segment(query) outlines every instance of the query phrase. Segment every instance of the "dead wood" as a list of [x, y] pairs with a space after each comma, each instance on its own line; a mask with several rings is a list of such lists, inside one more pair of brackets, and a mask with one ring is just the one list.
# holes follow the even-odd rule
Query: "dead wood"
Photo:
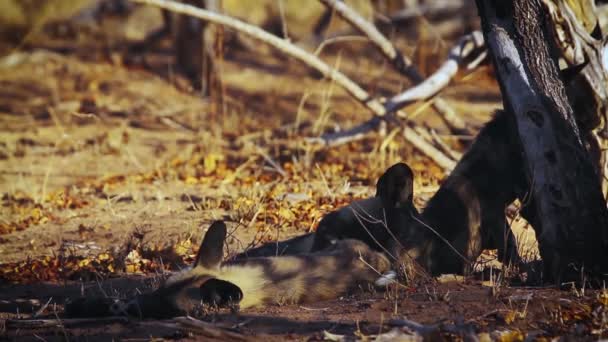
[[[211, 338], [235, 341], [243, 341], [248, 340], [246, 336], [242, 334], [217, 325], [206, 322], [190, 317], [177, 317], [172, 320], [160, 321], [140, 321], [135, 324], [143, 326], [162, 326], [174, 329], [190, 331]], [[7, 330], [22, 329], [48, 329], [74, 327], [80, 327], [90, 325], [101, 325], [117, 323], [121, 323], [125, 324], [131, 322], [127, 317], [115, 317], [78, 318], [72, 319], [39, 319], [5, 320], [5, 326]]]
[[598, 277], [608, 271], [608, 213], [593, 165], [584, 147], [573, 112], [567, 100], [564, 86], [559, 77], [556, 54], [547, 43], [552, 38], [547, 14], [540, 0], [518, 0], [497, 3], [485, 0], [477, 0], [485, 38], [492, 55], [503, 97], [505, 108], [513, 113], [515, 117], [533, 200], [536, 204], [533, 210], [537, 218], [534, 226], [539, 242], [540, 252], [545, 264], [546, 276], [555, 280], [582, 280], [581, 275], [590, 273]]
[[[442, 64], [438, 70], [422, 82], [391, 98], [384, 103], [385, 110], [389, 114], [396, 112], [402, 117], [407, 118], [407, 114], [401, 114], [398, 110], [410, 104], [420, 101], [430, 101], [434, 96], [433, 104], [437, 104], [437, 94], [446, 87], [458, 71], [462, 64], [465, 64], [467, 70], [471, 70], [478, 66], [481, 61], [486, 57], [486, 50], [482, 33], [478, 31], [474, 31], [473, 33], [463, 36], [450, 51], [448, 59]], [[383, 120], [393, 118], [389, 115], [386, 117], [375, 117], [363, 123], [344, 131], [333, 133], [324, 134], [321, 138], [329, 145], [336, 145], [360, 139], [370, 132], [377, 129]], [[447, 171], [452, 170], [449, 167]]]
[[181, 329], [191, 330], [200, 334], [204, 335], [208, 337], [215, 338], [223, 340], [240, 341], [248, 340], [246, 336], [240, 333], [233, 331], [227, 329], [214, 324], [199, 320], [189, 316], [187, 317], [178, 317], [173, 319], [178, 325]]
[[[319, 0], [325, 5], [334, 11], [341, 17], [359, 31], [367, 36], [370, 40], [378, 49], [392, 64], [397, 71], [405, 76], [416, 85], [426, 80], [424, 78], [410, 59], [402, 54], [372, 23], [367, 21], [358, 13], [348, 6], [345, 2], [337, 0]], [[440, 114], [442, 118], [455, 134], [470, 134], [463, 119], [440, 97], [436, 97], [433, 103], [434, 109]]]
[[[231, 28], [268, 44], [288, 55], [319, 71], [322, 75], [335, 82], [343, 88], [352, 96], [376, 115], [382, 117], [387, 113], [382, 103], [377, 99], [372, 97], [363, 89], [340, 71], [333, 68], [314, 55], [295, 45], [286, 40], [273, 35], [258, 27], [228, 16], [168, 0], [131, 0], [134, 2], [152, 5], [177, 13], [184, 14]], [[443, 162], [450, 159], [431, 144], [419, 137], [408, 141], [422, 152], [433, 151], [428, 156], [444, 168], [450, 165]], [[408, 127], [404, 127], [405, 138], [418, 137], [417, 133]], [[322, 139], [313, 139], [310, 141], [328, 143]], [[437, 155], [442, 157], [436, 159]]]
[[69, 327], [91, 324], [100, 324], [123, 323], [128, 323], [130, 319], [120, 316], [122, 317], [107, 317], [85, 318], [63, 319], [34, 319], [12, 320], [6, 320], [5, 325], [7, 330], [10, 329], [37, 329], [46, 328]]
[[[477, 30], [460, 38], [458, 42], [451, 48], [447, 60], [440, 66], [438, 70], [426, 79], [420, 81], [418, 85], [394, 96], [384, 104], [387, 111], [392, 112], [414, 102], [428, 100], [435, 96], [434, 103], [436, 104], [439, 99], [436, 94], [445, 88], [456, 74], [462, 64], [466, 64], [466, 69], [471, 70], [475, 68], [486, 56], [486, 50], [482, 33]], [[459, 134], [464, 134], [468, 133], [467, 128], [458, 128]], [[464, 63], [469, 61], [471, 63]]]

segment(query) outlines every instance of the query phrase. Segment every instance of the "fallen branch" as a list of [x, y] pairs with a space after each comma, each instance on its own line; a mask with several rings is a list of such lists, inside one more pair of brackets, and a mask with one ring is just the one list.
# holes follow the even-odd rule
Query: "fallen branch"
[[224, 26], [230, 28], [266, 43], [292, 57], [319, 71], [324, 76], [335, 82], [345, 89], [352, 96], [371, 110], [377, 115], [383, 116], [385, 112], [383, 105], [376, 99], [369, 96], [367, 92], [341, 72], [331, 67], [316, 56], [293, 44], [284, 39], [275, 36], [256, 26], [228, 16], [189, 5], [170, 0], [131, 0], [132, 2], [152, 5], [179, 14], [183, 14]]
[[180, 317], [174, 318], [174, 321], [178, 323], [181, 327], [183, 329], [193, 330], [206, 336], [222, 340], [241, 341], [247, 340], [246, 336], [240, 333], [235, 332], [222, 327], [187, 316], [188, 317]]
[[75, 326], [81, 325], [92, 324], [126, 323], [130, 322], [128, 318], [120, 316], [114, 317], [106, 317], [86, 318], [64, 319], [34, 319], [12, 320], [6, 320], [6, 329], [29, 329], [52, 328]]
[[486, 57], [487, 53], [483, 38], [483, 34], [479, 31], [475, 31], [460, 38], [457, 44], [450, 50], [448, 58], [435, 73], [434, 73], [423, 82], [416, 86], [405, 91], [400, 94], [393, 97], [385, 103], [385, 107], [388, 112], [394, 112], [414, 102], [427, 100], [431, 98], [448, 85], [451, 80], [456, 74], [464, 61], [472, 60], [472, 62], [466, 65], [467, 70], [472, 70]]
[[[319, 0], [325, 5], [335, 11], [341, 17], [359, 31], [367, 36], [370, 40], [393, 65], [397, 71], [404, 75], [415, 84], [424, 82], [424, 78], [417, 69], [410, 59], [399, 52], [395, 47], [373, 24], [366, 20], [358, 13], [347, 5], [345, 2], [337, 0]], [[444, 100], [437, 97], [432, 105], [452, 130], [458, 134], [469, 133], [466, 124]]]
[[[463, 36], [458, 42], [450, 51], [448, 59], [438, 70], [425, 81], [410, 89], [389, 99], [384, 105], [387, 113], [392, 113], [397, 111], [407, 105], [419, 101], [429, 100], [447, 86], [451, 80], [458, 71], [460, 65], [467, 61], [466, 67], [468, 71], [477, 67], [482, 60], [487, 56], [483, 35], [480, 31], [475, 31], [470, 34]], [[363, 138], [369, 132], [377, 129], [382, 120], [375, 117], [361, 124], [344, 131], [323, 135], [321, 138], [329, 145], [337, 145]], [[437, 105], [437, 97], [433, 103]], [[387, 115], [387, 119], [393, 116]], [[405, 118], [406, 115], [399, 115]]]
[[375, 116], [368, 120], [363, 123], [344, 131], [340, 131], [333, 133], [324, 134], [318, 138], [310, 138], [308, 142], [319, 143], [324, 144], [328, 146], [335, 146], [347, 143], [353, 141], [359, 140], [365, 137], [369, 132], [377, 130], [377, 129], [383, 120], [383, 118]]
[[[383, 105], [345, 75], [327, 64], [317, 57], [287, 41], [277, 37], [255, 26], [225, 15], [169, 0], [132, 0], [130, 1], [156, 6], [177, 13], [191, 16], [231, 28], [266, 43], [312, 67], [342, 87], [357, 100], [378, 116], [384, 117], [387, 113]], [[434, 160], [442, 167], [456, 164], [438, 150], [418, 136], [412, 129], [407, 126], [404, 128], [406, 139], [417, 148], [425, 153], [430, 152], [429, 157]]]

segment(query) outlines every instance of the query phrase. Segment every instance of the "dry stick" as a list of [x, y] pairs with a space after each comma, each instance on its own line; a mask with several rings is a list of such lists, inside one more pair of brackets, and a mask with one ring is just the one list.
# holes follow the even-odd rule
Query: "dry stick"
[[[130, 0], [134, 2], [147, 4], [159, 7], [175, 13], [184, 14], [225, 26], [264, 42], [288, 55], [297, 59], [316, 70], [342, 87], [357, 100], [378, 116], [384, 116], [386, 111], [383, 105], [376, 99], [372, 97], [358, 85], [341, 72], [331, 67], [316, 56], [285, 40], [277, 37], [255, 26], [228, 16], [169, 0]], [[433, 146], [421, 138], [410, 128], [404, 127], [406, 139], [422, 152], [430, 152], [429, 157], [437, 162], [438, 166], [452, 168], [454, 163]]]
[[89, 324], [98, 324], [121, 323], [128, 323], [128, 318], [120, 316], [111, 316], [109, 317], [86, 318], [64, 319], [59, 320], [55, 319], [38, 319], [10, 320], [6, 320], [6, 329], [33, 329], [50, 328], [74, 326]]
[[483, 35], [480, 31], [475, 31], [460, 38], [457, 44], [451, 48], [447, 59], [435, 73], [417, 86], [409, 89], [393, 97], [384, 104], [389, 112], [395, 111], [403, 107], [416, 101], [422, 101], [427, 100], [435, 95], [441, 90], [446, 87], [459, 70], [459, 66], [466, 60], [472, 60], [474, 61], [466, 66], [468, 70], [475, 68], [487, 55]]
[[[429, 100], [447, 86], [451, 80], [458, 71], [460, 66], [466, 61], [471, 61], [466, 64], [466, 69], [470, 71], [477, 67], [482, 60], [486, 57], [487, 53], [484, 42], [483, 35], [480, 31], [475, 31], [460, 38], [457, 44], [450, 49], [448, 58], [436, 72], [423, 82], [393, 97], [385, 102], [385, 108], [388, 113], [392, 113], [409, 104], [419, 101]], [[346, 131], [323, 135], [322, 138], [333, 145], [347, 141], [359, 139], [369, 132], [375, 129], [381, 123], [382, 118], [375, 117], [365, 122]]]
[[198, 8], [190, 5], [180, 3], [170, 0], [130, 0], [133, 2], [147, 4], [159, 7], [176, 13], [188, 15], [194, 17], [230, 28], [266, 43], [290, 56], [295, 58], [319, 71], [323, 76], [328, 78], [342, 86], [345, 90], [359, 101], [363, 103], [377, 115], [384, 115], [384, 107], [378, 100], [370, 97], [368, 93], [342, 73], [331, 67], [316, 56], [309, 53], [303, 49], [258, 27], [228, 16]]
[[465, 0], [456, 1], [454, 0], [445, 0], [439, 1], [435, 0], [427, 3], [414, 5], [409, 8], [405, 8], [389, 15], [384, 21], [389, 23], [396, 24], [400, 22], [406, 21], [423, 16], [429, 17], [430, 16], [435, 16], [439, 14], [447, 14], [454, 15], [454, 13], [458, 13], [466, 5]]
[[247, 340], [246, 336], [237, 332], [232, 331], [227, 329], [208, 322], [202, 321], [189, 316], [185, 317], [177, 317], [173, 319], [177, 323], [187, 329], [193, 330], [209, 337], [228, 340], [237, 341], [242, 341]]
[[[383, 54], [394, 66], [399, 72], [407, 77], [416, 84], [424, 81], [424, 77], [420, 73], [410, 59], [400, 53], [388, 39], [371, 23], [366, 20], [358, 13], [351, 8], [342, 1], [336, 0], [319, 0], [324, 4], [333, 10], [345, 20], [358, 30], [369, 37], [369, 38]], [[432, 106], [441, 114], [443, 118], [453, 131], [459, 134], [465, 133], [469, 133], [465, 123], [443, 99], [437, 97]]]

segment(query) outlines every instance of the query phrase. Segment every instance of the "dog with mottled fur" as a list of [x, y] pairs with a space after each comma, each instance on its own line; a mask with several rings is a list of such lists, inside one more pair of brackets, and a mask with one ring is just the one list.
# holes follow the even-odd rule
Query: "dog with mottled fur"
[[115, 315], [126, 315], [138, 317], [169, 317], [191, 313], [199, 304], [220, 305], [238, 305], [242, 309], [272, 304], [303, 303], [336, 298], [357, 287], [372, 284], [384, 273], [390, 269], [390, 262], [383, 254], [375, 251], [361, 241], [350, 239], [340, 240], [320, 251], [291, 256], [248, 258], [223, 262], [223, 248], [226, 236], [226, 226], [222, 221], [215, 221], [206, 233], [192, 268], [172, 275], [156, 290], [147, 294], [138, 295], [128, 301], [104, 302], [110, 306], [100, 311], [99, 307], [87, 309], [87, 305], [99, 306], [103, 301], [87, 298], [72, 301], [66, 307], [67, 316], [82, 316], [92, 311]]

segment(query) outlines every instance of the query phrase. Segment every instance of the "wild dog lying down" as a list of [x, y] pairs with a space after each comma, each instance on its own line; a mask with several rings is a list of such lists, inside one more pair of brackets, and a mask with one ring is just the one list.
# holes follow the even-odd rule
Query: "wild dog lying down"
[[269, 242], [257, 247], [249, 249], [232, 257], [233, 261], [258, 257], [283, 256], [297, 255], [311, 252], [315, 237], [314, 233], [308, 233], [296, 237], [281, 241]]
[[[398, 267], [411, 258], [416, 259], [425, 269], [433, 274], [450, 273], [462, 273], [479, 255], [483, 249], [498, 249], [500, 261], [517, 263], [519, 258], [514, 237], [506, 222], [504, 209], [521, 193], [523, 179], [522, 166], [512, 161], [519, 160], [512, 154], [518, 152], [510, 147], [507, 116], [500, 112], [480, 133], [479, 137], [430, 201], [421, 217], [413, 204], [413, 173], [406, 164], [398, 163], [387, 169], [377, 182], [376, 197], [354, 202], [350, 205], [328, 214], [322, 219], [313, 237], [312, 250], [317, 250], [326, 246], [332, 241], [343, 239], [359, 239], [374, 249], [387, 253]], [[287, 252], [303, 250], [310, 243], [311, 237], [307, 235], [277, 243]], [[257, 249], [254, 253], [262, 253], [265, 249]]]
[[320, 222], [315, 233], [307, 234], [283, 241], [268, 243], [260, 247], [246, 251], [236, 256], [236, 260], [250, 257], [280, 255], [297, 255], [303, 253], [323, 250], [337, 241], [348, 239], [356, 239], [364, 242], [374, 250], [385, 252], [395, 260], [398, 256], [400, 248], [398, 235], [407, 227], [411, 226], [412, 216], [419, 217], [418, 211], [413, 204], [413, 174], [410, 168], [404, 163], [399, 163], [390, 167], [379, 179], [376, 186], [376, 196], [356, 201], [347, 206], [327, 214]]
[[327, 214], [321, 221], [316, 231], [312, 250], [322, 249], [330, 243], [342, 239], [359, 239], [374, 249], [385, 253], [392, 260], [395, 270], [401, 266], [402, 236], [413, 224], [419, 220], [419, 214], [413, 203], [413, 172], [405, 163], [397, 163], [386, 170], [376, 183], [376, 196], [362, 201], [356, 201], [348, 206]]
[[[385, 256], [370, 249], [365, 243], [355, 240], [341, 240], [321, 251], [295, 256], [253, 258], [222, 263], [224, 242], [226, 237], [226, 226], [222, 221], [215, 221], [205, 235], [193, 267], [188, 270], [173, 275], [158, 289], [148, 294], [139, 295], [129, 301], [109, 303], [99, 299], [81, 299], [66, 305], [66, 315], [71, 316], [86, 316], [88, 311], [98, 313], [117, 315], [129, 315], [139, 317], [169, 317], [191, 313], [200, 303], [220, 305], [231, 303], [238, 303], [242, 309], [276, 303], [298, 303], [324, 300], [335, 298], [358, 286], [373, 283], [383, 273], [389, 270], [391, 264]], [[102, 310], [98, 307], [87, 309], [87, 305], [98, 305], [106, 303], [111, 305], [107, 310]]]
[[509, 144], [508, 118], [500, 112], [482, 131], [476, 141], [429, 202], [421, 216], [413, 205], [413, 173], [406, 164], [401, 163], [391, 166], [378, 180], [376, 198], [365, 200], [373, 204], [358, 213], [355, 209], [357, 202], [326, 216], [321, 222], [317, 230], [313, 249], [332, 239], [354, 238], [362, 240], [375, 249], [384, 251], [394, 258], [396, 266], [400, 266], [412, 258], [416, 259], [426, 270], [433, 274], [465, 272], [481, 253], [482, 249], [498, 249], [500, 261], [510, 263], [520, 262], [515, 240], [510, 228], [506, 223], [505, 208], [520, 194], [525, 181], [520, 164], [510, 164], [518, 158], [512, 154], [517, 153]]

